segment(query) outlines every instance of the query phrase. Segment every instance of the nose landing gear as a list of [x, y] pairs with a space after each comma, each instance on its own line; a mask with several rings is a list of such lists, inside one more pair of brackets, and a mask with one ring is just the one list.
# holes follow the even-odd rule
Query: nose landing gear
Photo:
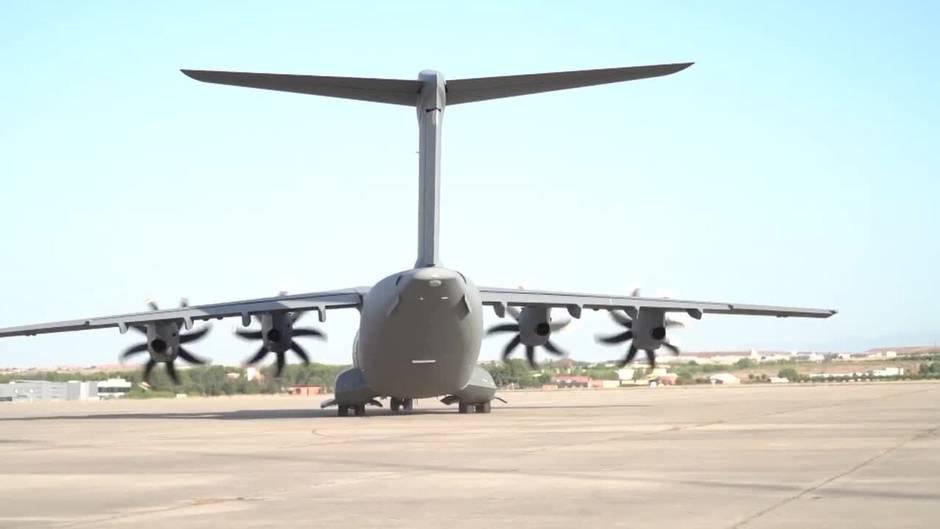
[[472, 410], [471, 409], [477, 413], [491, 413], [491, 401], [485, 401], [487, 402], [473, 404], [461, 402], [458, 403], [458, 411], [463, 414], [468, 413]]

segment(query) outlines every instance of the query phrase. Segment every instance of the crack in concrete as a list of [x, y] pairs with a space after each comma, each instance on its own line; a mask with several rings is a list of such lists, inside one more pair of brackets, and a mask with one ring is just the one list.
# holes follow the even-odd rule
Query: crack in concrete
[[743, 527], [760, 518], [780, 508], [806, 496], [833, 482], [849, 475], [885, 457], [906, 445], [912, 442], [929, 437], [940, 432], [940, 424], [932, 428], [925, 430], [905, 439], [894, 445], [890, 446], [844, 471], [831, 476], [819, 483], [803, 490], [796, 494], [783, 499], [749, 516], [729, 527], [729, 529], [737, 529]]

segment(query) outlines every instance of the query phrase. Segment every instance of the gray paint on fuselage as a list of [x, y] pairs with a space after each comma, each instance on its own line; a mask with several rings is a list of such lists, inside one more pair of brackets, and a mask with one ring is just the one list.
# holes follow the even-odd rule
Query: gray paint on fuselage
[[421, 398], [455, 393], [467, 385], [478, 359], [483, 335], [481, 299], [476, 287], [459, 272], [439, 267], [429, 267], [409, 270], [389, 276], [377, 283], [363, 299], [356, 357], [367, 383], [378, 395]]

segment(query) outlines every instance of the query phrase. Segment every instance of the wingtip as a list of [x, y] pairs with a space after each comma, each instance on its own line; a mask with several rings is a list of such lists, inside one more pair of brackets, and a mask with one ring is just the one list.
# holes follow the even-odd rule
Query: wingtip
[[186, 69], [180, 69], [180, 72], [192, 79], [200, 81], [202, 80], [199, 75], [202, 71], [198, 70]]

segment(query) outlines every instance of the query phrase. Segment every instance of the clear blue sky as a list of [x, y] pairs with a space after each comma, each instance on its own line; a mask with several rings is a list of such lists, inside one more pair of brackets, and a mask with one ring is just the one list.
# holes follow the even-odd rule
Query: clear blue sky
[[[414, 263], [416, 242], [417, 126], [409, 108], [201, 84], [180, 75], [179, 68], [410, 78], [429, 67], [453, 78], [689, 61], [695, 66], [671, 77], [453, 107], [444, 115], [442, 259], [480, 284], [623, 294], [638, 285], [684, 298], [838, 308], [841, 314], [827, 322], [713, 316], [674, 336], [687, 349], [791, 348], [845, 349], [934, 342], [940, 336], [938, 178], [940, 11], [936, 2], [717, 2], [446, 4], [329, 3], [139, 2], [6, 2], [0, 10], [0, 225], [2, 229], [0, 324], [7, 325], [137, 311], [150, 296], [170, 307], [182, 294], [199, 303], [371, 284]], [[106, 330], [0, 341], [0, 366], [110, 363], [134, 338]], [[582, 359], [614, 358], [621, 352], [594, 345], [592, 334], [612, 328], [603, 314], [589, 313], [557, 341]], [[321, 362], [347, 362], [358, 315], [336, 311], [325, 325], [331, 342], [311, 349]], [[236, 363], [252, 351], [231, 336], [236, 322], [221, 322], [199, 351], [223, 363]], [[483, 358], [494, 358], [501, 343], [486, 343]]]

